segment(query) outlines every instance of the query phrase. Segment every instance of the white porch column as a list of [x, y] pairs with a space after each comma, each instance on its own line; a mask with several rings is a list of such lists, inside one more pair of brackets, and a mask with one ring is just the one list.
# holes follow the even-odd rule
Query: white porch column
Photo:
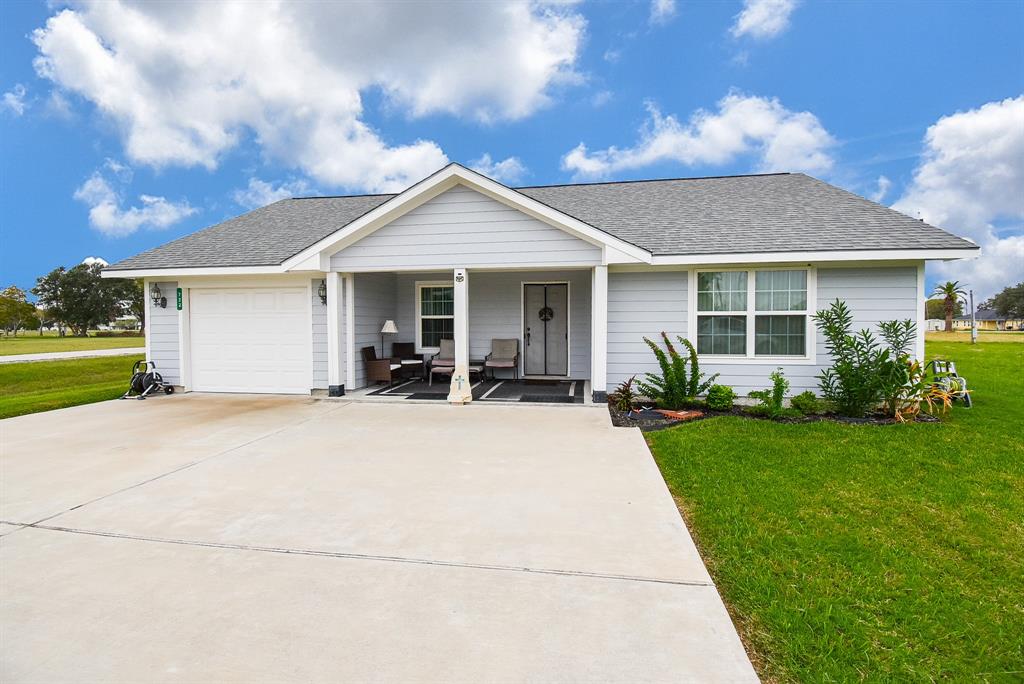
[[345, 391], [342, 328], [345, 310], [341, 274], [337, 272], [329, 272], [325, 275], [327, 294], [327, 330], [328, 364], [328, 396], [343, 396]]
[[469, 364], [468, 295], [468, 271], [463, 268], [456, 268], [454, 272], [454, 332], [455, 364], [450, 386], [448, 401], [454, 404], [464, 404], [472, 401], [471, 385], [468, 368]]
[[356, 389], [355, 370], [356, 365], [355, 348], [355, 275], [350, 273], [343, 276], [344, 290], [344, 325], [345, 337], [344, 341], [345, 357], [345, 379], [350, 391]]
[[593, 267], [591, 296], [592, 302], [591, 350], [591, 382], [592, 398], [594, 402], [604, 402], [607, 397], [607, 349], [608, 327], [608, 267], [603, 265]]

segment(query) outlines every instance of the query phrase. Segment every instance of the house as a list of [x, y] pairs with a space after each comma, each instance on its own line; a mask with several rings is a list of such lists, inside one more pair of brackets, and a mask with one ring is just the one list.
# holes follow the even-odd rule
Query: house
[[[1024, 319], [1017, 319], [999, 315], [995, 310], [987, 309], [978, 309], [975, 313], [975, 319], [978, 330], [997, 331], [1019, 331], [1024, 329]], [[971, 315], [955, 317], [953, 323], [954, 330], [971, 330]]]
[[[344, 394], [369, 385], [362, 350], [397, 342], [413, 343], [418, 354], [436, 353], [442, 339], [454, 339], [455, 367], [447, 398], [456, 404], [470, 400], [469, 362], [485, 357], [494, 338], [519, 340], [519, 376], [570, 379], [587, 387], [598, 402], [619, 382], [657, 367], [643, 336], [683, 335], [695, 342], [704, 370], [743, 393], [767, 386], [769, 372], [782, 366], [795, 393], [817, 389], [816, 375], [829, 361], [810, 316], [839, 297], [849, 303], [859, 328], [897, 317], [918, 322], [917, 357], [924, 354], [924, 262], [976, 256], [975, 244], [803, 174], [776, 174], [511, 188], [453, 163], [398, 194], [285, 199], [111, 265], [103, 276], [141, 278], [155, 302], [146, 318], [146, 348], [166, 380], [188, 391]], [[390, 321], [399, 332], [384, 339], [381, 326]]]

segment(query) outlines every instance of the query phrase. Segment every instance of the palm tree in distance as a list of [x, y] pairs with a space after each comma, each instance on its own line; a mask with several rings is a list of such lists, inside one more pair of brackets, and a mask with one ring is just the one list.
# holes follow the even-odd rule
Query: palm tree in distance
[[958, 281], [948, 281], [944, 283], [937, 284], [931, 296], [934, 297], [942, 297], [945, 316], [945, 332], [952, 332], [953, 328], [952, 322], [955, 308], [958, 300], [962, 301], [966, 299], [966, 291], [960, 286]]

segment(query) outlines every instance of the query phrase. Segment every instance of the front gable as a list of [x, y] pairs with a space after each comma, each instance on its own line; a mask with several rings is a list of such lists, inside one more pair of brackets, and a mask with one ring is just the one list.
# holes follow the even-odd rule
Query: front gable
[[489, 266], [494, 267], [540, 265], [584, 266], [602, 263], [602, 248], [542, 221], [465, 185], [457, 184], [333, 254], [329, 262], [331, 270], [416, 269]]
[[[452, 163], [288, 259], [282, 265], [284, 271], [327, 270], [336, 269], [334, 257], [379, 231], [395, 224], [401, 228], [391, 231], [391, 240], [399, 242], [391, 252], [381, 249], [385, 243], [368, 241], [362, 245], [367, 251], [356, 250], [338, 258], [337, 263], [342, 264], [359, 257], [377, 259], [345, 267], [350, 269], [385, 270], [398, 268], [398, 259], [405, 255], [399, 248], [423, 249], [424, 261], [446, 268], [455, 263], [466, 268], [484, 265], [527, 266], [537, 264], [589, 265], [607, 263], [651, 263], [650, 253], [469, 169]], [[503, 213], [508, 222], [526, 230], [543, 231], [549, 239], [541, 241], [550, 249], [533, 248], [529, 262], [503, 260], [496, 254], [504, 248], [496, 242], [490, 248], [474, 248], [468, 245], [456, 255], [461, 261], [452, 261], [452, 249], [447, 249], [448, 259], [429, 259], [431, 253], [439, 255], [445, 248], [430, 240], [405, 244], [414, 231], [410, 224], [404, 224], [399, 220], [428, 204], [432, 207], [418, 213], [421, 225], [435, 225], [433, 236], [444, 234], [441, 224], [451, 224], [453, 218], [426, 218], [431, 212], [457, 214], [449, 204], [459, 204], [460, 197], [484, 213]], [[485, 216], [470, 221], [463, 215], [455, 224], [470, 223], [463, 236], [484, 245], [488, 243], [483, 226], [488, 223]], [[452, 195], [435, 204], [430, 202], [454, 190]], [[525, 244], [512, 248], [524, 254]], [[513, 237], [502, 242], [520, 242]], [[474, 257], [482, 258], [482, 262], [470, 261]]]

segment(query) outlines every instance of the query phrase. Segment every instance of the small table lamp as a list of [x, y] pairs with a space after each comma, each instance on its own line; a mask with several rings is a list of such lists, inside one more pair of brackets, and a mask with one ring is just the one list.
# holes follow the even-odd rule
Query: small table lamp
[[381, 329], [381, 358], [387, 358], [384, 351], [384, 334], [397, 334], [399, 331], [394, 321], [389, 319], [385, 321]]

